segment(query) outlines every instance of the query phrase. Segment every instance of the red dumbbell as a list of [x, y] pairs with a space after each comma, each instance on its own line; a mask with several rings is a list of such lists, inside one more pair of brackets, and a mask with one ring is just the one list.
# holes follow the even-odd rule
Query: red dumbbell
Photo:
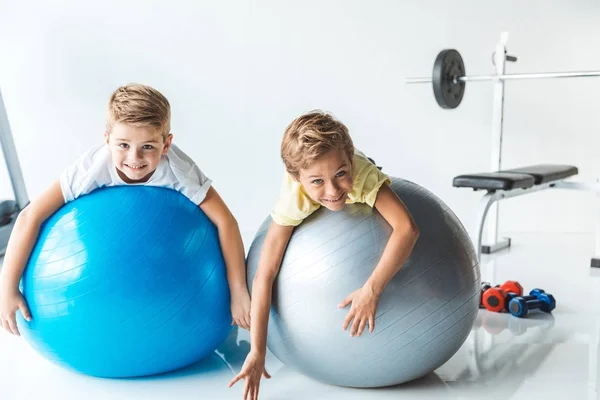
[[[481, 292], [479, 308], [486, 308], [483, 302], [483, 296], [486, 291], [491, 288], [501, 288], [499, 284], [494, 287], [488, 282], [482, 282], [481, 285]], [[501, 286], [504, 288], [510, 291], [511, 290], [519, 290], [523, 290], [518, 288], [520, 288], [520, 284], [518, 282], [514, 281], [507, 281]]]
[[523, 289], [521, 285], [516, 281], [506, 281], [506, 282], [495, 287], [484, 286], [485, 288], [482, 294], [481, 301], [482, 306], [489, 311], [498, 312], [505, 311], [509, 301], [513, 297], [522, 295]]

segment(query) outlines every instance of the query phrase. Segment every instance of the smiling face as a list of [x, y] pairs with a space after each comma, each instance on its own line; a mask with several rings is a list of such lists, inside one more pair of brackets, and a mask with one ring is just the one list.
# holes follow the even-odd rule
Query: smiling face
[[140, 126], [135, 126], [130, 124], [116, 123], [112, 127], [111, 132], [105, 134], [105, 138], [106, 142], [109, 147], [113, 163], [119, 175], [124, 182], [129, 183], [142, 183], [148, 181], [156, 169], [160, 161], [162, 155], [166, 155], [171, 144], [172, 138], [171, 133], [165, 138], [152, 127]]
[[308, 195], [315, 201], [332, 211], [336, 211], [340, 210], [344, 207], [348, 194], [351, 190], [353, 181], [352, 172], [352, 164], [345, 151], [341, 149], [331, 150], [314, 160], [308, 167], [299, 170], [298, 182], [302, 185]]

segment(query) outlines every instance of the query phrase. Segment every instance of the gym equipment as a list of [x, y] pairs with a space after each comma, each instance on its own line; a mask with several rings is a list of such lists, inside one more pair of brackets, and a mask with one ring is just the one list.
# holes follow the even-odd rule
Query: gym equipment
[[481, 307], [494, 312], [501, 312], [506, 310], [506, 307], [511, 298], [517, 296], [521, 296], [523, 292], [522, 286], [516, 281], [506, 281], [504, 284], [492, 287], [487, 283], [482, 286]]
[[458, 107], [464, 95], [465, 89], [465, 82], [457, 80], [456, 77], [465, 75], [465, 68], [463, 60], [459, 52], [453, 49], [447, 49], [441, 51], [438, 55], [434, 64], [432, 81], [434, 94], [437, 102], [443, 108], [452, 109]]
[[[574, 182], [568, 182], [563, 180], [579, 173], [577, 167], [569, 165], [542, 164], [519, 168], [502, 170], [496, 172], [459, 175], [453, 179], [453, 187], [462, 187], [488, 191], [481, 200], [476, 221], [477, 225], [475, 229], [476, 241], [476, 247], [479, 258], [481, 253], [489, 254], [511, 246], [511, 238], [506, 238], [502, 241], [495, 240], [493, 244], [483, 244], [484, 227], [488, 213], [493, 205], [498, 201], [547, 189], [558, 188], [589, 191], [600, 193], [600, 186], [596, 184], [585, 184]], [[491, 225], [488, 229], [488, 237], [497, 237], [497, 221], [492, 218], [486, 222]], [[596, 246], [600, 255], [600, 241]], [[592, 265], [596, 267], [596, 261], [592, 261]], [[600, 229], [600, 220], [597, 228]], [[493, 233], [489, 232], [493, 227]]]
[[16, 150], [1, 91], [0, 92], [0, 143], [13, 189], [15, 200], [5, 200], [0, 202], [0, 257], [4, 255], [8, 241], [18, 214], [25, 208], [29, 201], [21, 169]]
[[[578, 174], [578, 167], [570, 165], [542, 164], [504, 170], [501, 166], [504, 111], [504, 83], [511, 80], [592, 77], [600, 77], [600, 71], [557, 72], [505, 74], [506, 62], [516, 62], [518, 57], [507, 55], [506, 45], [509, 33], [503, 32], [492, 59], [496, 73], [488, 75], [467, 75], [462, 58], [456, 50], [446, 49], [439, 53], [434, 64], [432, 78], [406, 78], [405, 83], [433, 83], [434, 95], [441, 108], [452, 109], [457, 108], [464, 96], [466, 82], [484, 81], [494, 82], [494, 98], [492, 131], [491, 172], [460, 175], [453, 179], [453, 186], [487, 191], [481, 201], [476, 221], [477, 225], [473, 233], [476, 238], [477, 256], [479, 260], [482, 253], [489, 254], [511, 246], [511, 238], [498, 239], [498, 227], [499, 209], [497, 201], [553, 188], [585, 191], [600, 195], [600, 183], [589, 184], [576, 182], [569, 182], [564, 180]], [[591, 260], [591, 267], [600, 267], [600, 206], [596, 226], [595, 256]], [[483, 244], [484, 228], [487, 219], [486, 239], [491, 244]]]
[[225, 340], [231, 329], [230, 297], [225, 268], [216, 228], [198, 207], [177, 191], [158, 187], [125, 185], [99, 189], [64, 205], [44, 223], [23, 275], [20, 286], [32, 314], [32, 321], [28, 322], [17, 312], [18, 329], [31, 346], [51, 361], [84, 374], [108, 378], [142, 376], [167, 372], [195, 363], [211, 353]]
[[[531, 73], [509, 74], [499, 73], [491, 75], [473, 75], [469, 76], [465, 75], [465, 66], [462, 58], [459, 52], [454, 49], [444, 49], [438, 55], [434, 63], [433, 73], [431, 78], [409, 78], [405, 79], [405, 83], [432, 83], [434, 95], [439, 106], [445, 109], [452, 109], [457, 108], [460, 104], [464, 95], [466, 87], [466, 82], [474, 82], [516, 80], [547, 79], [560, 78], [587, 77], [596, 77], [600, 76], [600, 71], [553, 72], [541, 73]], [[504, 52], [506, 61], [513, 62], [517, 62], [517, 57], [507, 55]]]
[[493, 287], [486, 290], [482, 296], [482, 300], [481, 302], [484, 308], [490, 311], [496, 312], [500, 312], [505, 310], [506, 300], [506, 293], [501, 290]]
[[539, 289], [537, 288], [531, 290], [529, 295], [527, 296], [517, 296], [520, 297], [526, 300], [536, 300], [541, 294], [545, 294], [546, 293], [543, 289]]
[[538, 309], [546, 313], [550, 313], [556, 308], [556, 302], [553, 295], [538, 291], [536, 292], [532, 291], [532, 295], [525, 297], [514, 297], [508, 304], [508, 310], [513, 316], [521, 318], [526, 317], [529, 311]]
[[[267, 344], [271, 352], [285, 364], [314, 379], [334, 385], [354, 387], [378, 387], [399, 384], [422, 377], [443, 364], [458, 350], [469, 334], [478, 311], [480, 296], [480, 273], [472, 242], [458, 218], [442, 200], [421, 186], [402, 179], [392, 178], [391, 188], [407, 206], [420, 230], [420, 236], [409, 258], [384, 291], [379, 301], [374, 332], [369, 333], [367, 328], [360, 337], [353, 337], [341, 328], [350, 308], [338, 309], [337, 304], [364, 284], [379, 261], [392, 229], [376, 210], [364, 204], [350, 204], [334, 213], [322, 206], [294, 230], [282, 260], [280, 272], [274, 283]], [[247, 259], [249, 287], [251, 291], [266, 233], [271, 222], [268, 217], [259, 229], [251, 245]]]
[[510, 280], [508, 281], [507, 281], [501, 285], [499, 285], [495, 286], [499, 288], [502, 290], [506, 293], [513, 293], [517, 295], [518, 296], [522, 295], [523, 291], [523, 289], [521, 285], [518, 281], [514, 281]]

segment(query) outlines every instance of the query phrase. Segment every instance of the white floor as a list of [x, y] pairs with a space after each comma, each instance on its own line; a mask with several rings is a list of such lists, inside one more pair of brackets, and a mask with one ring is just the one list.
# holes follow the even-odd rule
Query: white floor
[[[585, 235], [549, 235], [513, 234], [513, 248], [488, 258], [482, 264], [482, 279], [496, 283], [511, 279], [520, 281], [527, 291], [534, 287], [540, 287], [555, 295], [557, 307], [552, 315], [532, 314], [526, 319], [518, 319], [508, 315], [480, 311], [476, 324], [466, 343], [450, 361], [433, 373], [420, 380], [396, 387], [372, 390], [339, 388], [322, 384], [304, 377], [278, 362], [276, 358], [269, 353], [267, 368], [274, 378], [261, 384], [261, 399], [352, 399], [451, 398], [522, 399], [543, 397], [549, 399], [600, 399], [600, 271], [589, 268], [589, 260], [593, 250], [593, 237]], [[36, 354], [23, 340], [4, 333], [0, 334], [0, 399], [90, 400], [99, 399], [241, 399], [242, 384], [228, 390], [227, 384], [239, 369], [249, 348], [249, 334], [243, 331], [237, 332], [208, 359], [188, 369], [158, 377], [132, 380], [111, 380], [91, 378], [67, 371], [48, 362]]]

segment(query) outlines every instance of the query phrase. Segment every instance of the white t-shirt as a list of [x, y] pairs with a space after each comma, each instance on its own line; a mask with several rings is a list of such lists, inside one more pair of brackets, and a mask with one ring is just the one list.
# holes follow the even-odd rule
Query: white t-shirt
[[[71, 201], [82, 195], [89, 193], [98, 188], [128, 184], [120, 178], [112, 161], [109, 149], [105, 143], [94, 147], [84, 153], [69, 167], [60, 175], [60, 183], [65, 202]], [[192, 159], [176, 146], [172, 144], [167, 154], [162, 157], [156, 169], [147, 182], [130, 185], [143, 185], [169, 188], [180, 192], [191, 200], [194, 204], [199, 205], [204, 199], [213, 181], [206, 177]]]

